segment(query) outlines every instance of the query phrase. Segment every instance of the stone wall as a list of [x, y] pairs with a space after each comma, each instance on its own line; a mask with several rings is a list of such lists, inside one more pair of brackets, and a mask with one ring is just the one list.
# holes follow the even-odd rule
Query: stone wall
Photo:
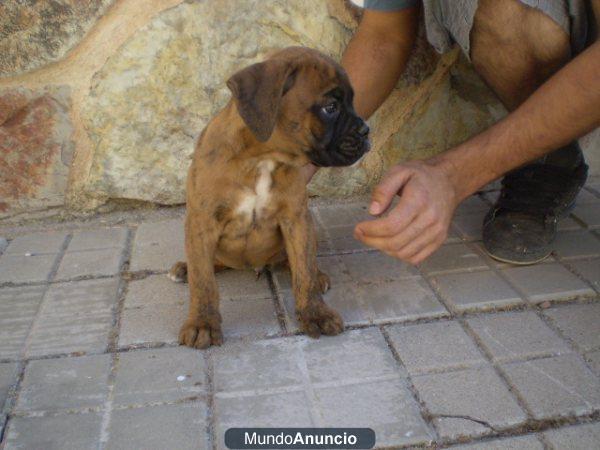
[[[0, 217], [21, 218], [65, 212], [91, 211], [114, 204], [146, 202], [171, 205], [184, 202], [184, 181], [194, 142], [207, 121], [230, 98], [223, 81], [235, 70], [261, 59], [268, 51], [290, 45], [310, 45], [338, 59], [356, 27], [358, 14], [342, 0], [267, 0], [54, 0], [46, 3], [29, 0], [4, 0], [0, 5]], [[310, 187], [311, 194], [347, 196], [368, 191], [387, 167], [406, 158], [423, 157], [438, 152], [480, 130], [502, 114], [502, 109], [455, 50], [439, 58], [421, 37], [406, 72], [391, 96], [371, 120], [373, 149], [357, 168], [320, 170]]]

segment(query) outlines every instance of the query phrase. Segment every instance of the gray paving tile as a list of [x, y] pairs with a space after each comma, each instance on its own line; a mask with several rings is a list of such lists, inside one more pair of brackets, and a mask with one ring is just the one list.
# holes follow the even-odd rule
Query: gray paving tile
[[183, 219], [175, 219], [166, 221], [151, 223], [145, 223], [139, 226], [135, 234], [132, 253], [130, 269], [133, 271], [146, 269], [159, 270], [169, 270], [174, 262], [185, 260], [184, 241], [184, 225]]
[[18, 358], [22, 351], [31, 326], [40, 305], [46, 286], [22, 286], [24, 287], [6, 288], [0, 289], [0, 358]]
[[26, 355], [33, 356], [78, 352], [104, 351], [108, 344], [108, 338], [113, 320], [112, 311], [117, 302], [118, 279], [103, 279], [53, 284], [48, 290], [42, 303], [38, 321], [32, 331]]
[[70, 279], [83, 276], [113, 276], [119, 273], [123, 260], [123, 248], [108, 248], [106, 249], [71, 252], [67, 251], [63, 257], [55, 277], [56, 280], [61, 280]]
[[588, 304], [574, 304], [561, 307], [552, 308], [544, 311], [544, 314], [548, 316], [566, 336], [572, 340], [584, 351], [600, 349], [600, 302]]
[[67, 248], [67, 252], [90, 250], [94, 250], [112, 248], [124, 249], [127, 236], [127, 228], [123, 227], [113, 227], [111, 228], [104, 228], [78, 231], [74, 233], [70, 242]]
[[486, 360], [482, 356], [472, 339], [467, 335], [458, 322], [449, 321], [410, 325], [398, 325], [387, 327], [388, 332], [393, 345], [407, 369], [411, 375], [421, 374], [434, 371], [440, 371], [449, 369], [464, 368], [485, 364]]
[[441, 317], [448, 314], [446, 308], [438, 301], [433, 292], [424, 280], [420, 279], [409, 279], [393, 282], [359, 286], [359, 292], [365, 306], [365, 317], [369, 323], [379, 323], [391, 320], [402, 321], [427, 318]]
[[444, 245], [426, 260], [421, 265], [422, 270], [426, 273], [430, 275], [453, 272], [468, 271], [488, 268], [484, 260], [480, 255], [465, 244], [464, 243]]
[[214, 417], [216, 428], [216, 445], [218, 449], [225, 449], [224, 442], [224, 434], [227, 429], [235, 427], [288, 427], [292, 424], [296, 427], [312, 427], [316, 426], [311, 417], [309, 404], [304, 392], [286, 392], [280, 393], [240, 397], [230, 397], [217, 393], [214, 402]]
[[385, 281], [393, 281], [408, 278], [414, 278], [418, 276], [418, 271], [415, 267], [387, 255], [378, 251], [372, 252], [365, 252], [341, 255], [339, 257], [351, 280], [371, 283]]
[[532, 302], [537, 303], [549, 300], [569, 299], [581, 296], [587, 296], [595, 294], [593, 290], [562, 266], [558, 264], [550, 263], [552, 264], [540, 264], [529, 266], [506, 268], [503, 273], [519, 288], [525, 293]]
[[499, 307], [522, 304], [523, 301], [518, 293], [505, 281], [493, 271], [479, 271], [475, 272], [467, 272], [439, 275], [431, 279], [433, 285], [438, 289], [441, 295], [448, 303], [451, 307], [457, 311], [462, 311], [487, 310]]
[[[10, 389], [16, 381], [17, 373], [17, 363], [2, 363], [0, 366], [0, 412], [7, 398], [8, 393]], [[1, 428], [1, 422], [0, 420], [0, 430]]]
[[0, 236], [0, 255], [5, 251], [8, 246], [8, 240], [4, 237]]
[[301, 354], [297, 339], [275, 339], [250, 342], [241, 342], [227, 343], [213, 350], [214, 366], [214, 386], [216, 392], [253, 391], [258, 390], [266, 390], [292, 386], [299, 386], [303, 383], [299, 365]]
[[600, 350], [588, 353], [584, 356], [586, 360], [591, 368], [596, 374], [596, 375], [600, 377]]
[[565, 217], [559, 220], [557, 224], [557, 230], [560, 231], [572, 231], [581, 230], [582, 226], [576, 221], [571, 217], [569, 216], [570, 217]]
[[586, 205], [577, 205], [574, 209], [572, 213], [574, 215], [580, 220], [585, 223], [588, 228], [592, 229], [596, 229], [600, 227], [600, 204], [592, 206]]
[[103, 405], [108, 393], [107, 385], [111, 359], [110, 355], [93, 355], [61, 359], [51, 359], [30, 361], [26, 368], [16, 408], [20, 411], [51, 411], [98, 407]]
[[267, 276], [261, 275], [258, 279], [254, 272], [250, 271], [227, 270], [222, 272], [217, 273], [216, 277], [219, 288], [219, 294], [221, 299], [229, 298], [238, 299], [250, 299], [273, 298], [268, 283]]
[[327, 229], [327, 232], [330, 237], [330, 239], [322, 245], [318, 253], [321, 254], [332, 254], [345, 253], [359, 251], [372, 250], [372, 249], [353, 237], [354, 226], [350, 226], [346, 227], [336, 227]]
[[532, 311], [518, 312], [503, 313], [486, 316], [475, 317], [467, 320], [468, 324], [479, 338], [484, 347], [490, 352], [494, 361], [501, 362], [569, 353], [570, 349], [564, 341], [533, 312]]
[[581, 276], [590, 283], [598, 290], [600, 290], [600, 259], [587, 259], [581, 260], [569, 261], [569, 265]]
[[318, 340], [303, 338], [298, 341], [303, 350], [310, 380], [314, 383], [362, 379], [373, 377], [395, 376], [400, 374], [398, 366], [381, 333], [376, 329], [349, 330], [335, 337], [325, 337]]
[[600, 380], [573, 354], [541, 359], [525, 362], [506, 363], [502, 368], [533, 414], [535, 418], [540, 419], [574, 414], [579, 415], [586, 414], [600, 407]]
[[102, 421], [101, 413], [88, 413], [84, 414], [73, 414], [53, 416], [33, 417], [18, 417], [12, 418], [8, 428], [4, 450], [22, 449], [49, 450], [70, 450], [93, 449], [97, 448], [100, 437]]
[[485, 442], [461, 445], [451, 447], [452, 449], [461, 450], [543, 450], [544, 446], [540, 440], [535, 436], [530, 435], [526, 436], [514, 437], [485, 441]]
[[17, 237], [11, 241], [6, 251], [6, 254], [24, 255], [27, 254], [55, 254], [59, 252], [65, 240], [67, 233], [63, 232], [53, 232], [42, 232], [24, 235]]
[[[188, 285], [170, 281], [165, 275], [154, 275], [141, 280], [130, 282], [126, 296], [122, 316], [119, 346], [153, 342], [177, 343], [178, 330], [187, 316], [189, 295]], [[280, 328], [271, 294], [265, 279], [257, 282], [246, 272], [231, 271], [218, 274], [221, 295], [220, 310], [223, 320], [223, 332], [225, 338], [255, 336], [271, 336], [280, 332]], [[245, 285], [249, 298], [241, 298]]]
[[186, 347], [169, 348], [133, 351], [120, 353], [117, 368], [114, 389], [114, 405], [138, 405], [153, 402], [165, 402], [182, 400], [197, 396], [205, 391], [206, 378], [204, 357], [202, 353]]
[[477, 212], [481, 213], [483, 217], [490, 207], [480, 196], [475, 194], [468, 197], [459, 204], [456, 210], [456, 214], [462, 215], [461, 214]]
[[319, 426], [330, 427], [363, 427], [367, 425], [375, 431], [377, 447], [393, 447], [411, 445], [426, 444], [432, 442], [432, 434], [420, 414], [417, 403], [404, 383], [398, 380], [391, 380], [347, 386], [315, 389], [315, 397], [316, 407], [321, 418]]
[[[461, 417], [441, 417], [445, 416], [466, 416], [479, 420], [483, 420], [496, 429], [501, 429], [517, 425], [524, 422], [527, 418], [498, 375], [490, 367], [483, 367], [443, 373], [424, 375], [413, 377], [413, 383], [429, 411], [434, 417], [434, 422], [442, 438], [456, 439], [462, 436], [477, 436], [489, 433], [491, 429], [477, 422]], [[491, 409], [488, 405], [495, 405]]]
[[550, 430], [543, 433], [545, 438], [553, 450], [560, 450], [564, 449], [575, 450], [590, 450], [600, 447], [600, 423], [596, 422], [597, 423], [571, 426]]
[[482, 236], [482, 227], [483, 219], [485, 215], [485, 211], [481, 211], [479, 212], [474, 212], [458, 214], [454, 216], [452, 223], [458, 232], [461, 239], [470, 241], [477, 240], [481, 240]]
[[[577, 197], [576, 201], [576, 205], [596, 205], [600, 203], [600, 197], [588, 189], [585, 189], [580, 191]], [[597, 190], [597, 184], [589, 184], [592, 190]], [[588, 187], [588, 185], [585, 186]]]
[[9, 282], [14, 283], [39, 282], [47, 281], [54, 265], [57, 255], [53, 254], [34, 255], [29, 256], [6, 253], [0, 257], [0, 283], [5, 283]]
[[555, 250], [563, 259], [582, 258], [588, 258], [600, 255], [600, 239], [596, 238], [590, 232], [583, 230], [578, 231], [567, 231], [558, 233], [554, 245]]
[[[434, 417], [434, 422], [439, 432], [442, 437], [455, 439], [464, 436], [476, 436], [490, 433], [491, 429], [479, 423], [466, 418], [454, 417], [435, 417], [439, 416], [468, 416], [475, 419], [485, 421], [496, 429], [501, 429], [514, 426], [525, 421], [527, 417], [502, 381], [492, 368], [474, 368], [453, 372], [432, 374], [413, 377], [413, 382], [426, 406]], [[488, 407], [493, 404], [493, 408]]]
[[172, 405], [163, 405], [151, 407], [117, 410], [112, 412], [109, 430], [109, 437], [106, 448], [117, 450], [129, 450], [133, 449], [156, 450], [172, 449], [185, 450], [201, 450], [210, 448], [207, 441], [206, 424], [207, 409], [204, 402], [198, 401], [191, 403]]

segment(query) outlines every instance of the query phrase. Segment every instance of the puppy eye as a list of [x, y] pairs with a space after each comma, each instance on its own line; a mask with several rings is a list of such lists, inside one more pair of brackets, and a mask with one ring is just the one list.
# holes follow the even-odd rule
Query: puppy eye
[[337, 102], [332, 102], [322, 107], [321, 109], [324, 115], [329, 116], [334, 116], [339, 110]]

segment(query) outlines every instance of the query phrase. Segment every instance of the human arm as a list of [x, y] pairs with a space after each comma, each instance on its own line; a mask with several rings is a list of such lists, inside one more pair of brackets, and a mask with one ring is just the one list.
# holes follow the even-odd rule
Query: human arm
[[[346, 69], [355, 93], [354, 102], [355, 109], [359, 116], [366, 119], [383, 103], [397, 83], [405, 67], [413, 47], [417, 31], [419, 7], [414, 7], [395, 11], [387, 11], [365, 10], [360, 23], [353, 37], [349, 43], [342, 58], [342, 65]], [[313, 164], [306, 166], [307, 181], [316, 172], [317, 168]]]
[[559, 71], [513, 112], [496, 124], [462, 144], [434, 158], [402, 164], [392, 168], [374, 191], [370, 210], [372, 214], [379, 215], [386, 211], [395, 195], [400, 192], [400, 201], [385, 217], [360, 223], [355, 227], [355, 237], [368, 245], [413, 264], [421, 262], [438, 248], [445, 240], [453, 213], [458, 204], [481, 187], [509, 171], [550, 152], [600, 125], [600, 43], [596, 42]]

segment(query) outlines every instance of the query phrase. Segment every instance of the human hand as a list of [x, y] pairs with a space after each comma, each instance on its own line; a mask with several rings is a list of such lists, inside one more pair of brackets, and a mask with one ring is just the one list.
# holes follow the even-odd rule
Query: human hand
[[373, 215], [379, 216], [387, 210], [396, 194], [401, 195], [398, 204], [385, 216], [357, 224], [354, 231], [354, 237], [369, 246], [376, 248], [389, 255], [415, 265], [421, 262], [434, 252], [445, 241], [454, 211], [459, 202], [454, 184], [445, 169], [435, 163], [424, 161], [417, 161], [398, 165], [389, 170], [385, 177], [373, 191], [369, 212]]

